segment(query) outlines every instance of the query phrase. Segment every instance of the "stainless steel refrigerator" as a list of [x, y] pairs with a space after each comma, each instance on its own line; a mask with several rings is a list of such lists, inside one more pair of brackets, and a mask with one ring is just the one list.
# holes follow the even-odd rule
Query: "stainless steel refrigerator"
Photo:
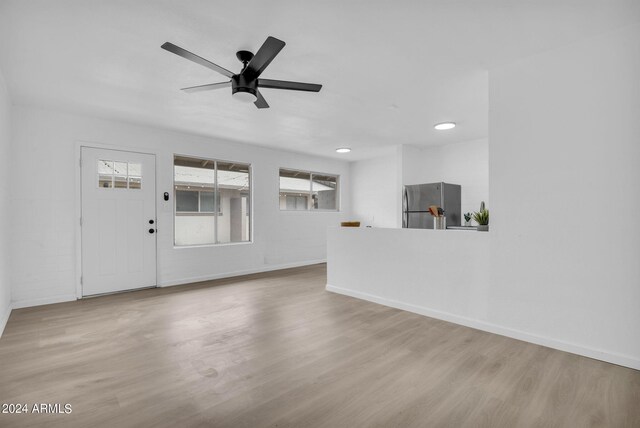
[[461, 226], [461, 186], [459, 185], [441, 182], [428, 184], [408, 185], [404, 186], [403, 197], [403, 228], [434, 229], [433, 218], [428, 211], [429, 206], [434, 205], [442, 207], [445, 212], [447, 226]]

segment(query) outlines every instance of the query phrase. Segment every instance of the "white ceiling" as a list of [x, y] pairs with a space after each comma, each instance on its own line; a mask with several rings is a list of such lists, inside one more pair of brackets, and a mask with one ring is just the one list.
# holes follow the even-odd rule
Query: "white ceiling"
[[[342, 0], [338, 1], [266, 0], [219, 1], [205, 0], [76, 0], [0, 0], [0, 65], [15, 104], [36, 105], [320, 155], [353, 160], [370, 156], [396, 144], [431, 145], [487, 137], [488, 68], [639, 21], [640, 0], [458, 1]], [[229, 90], [186, 94], [178, 88], [227, 80], [222, 76], [159, 48], [167, 40], [236, 72], [241, 66], [234, 56], [238, 49], [257, 50], [269, 34], [288, 43], [262, 77], [324, 84], [320, 94], [262, 89], [271, 109], [260, 110], [232, 99]], [[456, 121], [459, 127], [447, 132], [434, 131], [431, 125], [446, 120]], [[333, 151], [340, 146], [351, 146], [354, 152], [340, 156]]]

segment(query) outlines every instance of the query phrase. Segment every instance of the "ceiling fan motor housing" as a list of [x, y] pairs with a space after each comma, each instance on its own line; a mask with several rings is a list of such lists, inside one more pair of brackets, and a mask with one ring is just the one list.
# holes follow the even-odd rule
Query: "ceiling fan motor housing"
[[232, 88], [232, 94], [239, 92], [247, 92], [255, 96], [257, 92], [257, 79], [248, 80], [245, 75], [239, 74], [240, 75], [235, 75], [231, 78]]

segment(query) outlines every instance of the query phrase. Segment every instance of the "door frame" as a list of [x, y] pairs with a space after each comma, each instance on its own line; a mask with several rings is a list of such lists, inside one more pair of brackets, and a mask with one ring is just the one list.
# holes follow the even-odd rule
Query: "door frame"
[[[158, 213], [158, 182], [157, 178], [158, 160], [158, 153], [150, 149], [133, 149], [127, 146], [81, 141], [76, 141], [75, 146], [75, 205], [75, 248], [76, 252], [75, 263], [75, 273], [76, 297], [78, 300], [83, 299], [82, 280], [82, 227], [80, 222], [82, 215], [82, 171], [81, 167], [82, 151], [82, 147], [97, 149], [115, 150], [133, 153], [145, 154], [154, 156], [154, 174], [153, 179], [156, 191], [154, 197], [155, 218], [157, 219]], [[156, 259], [155, 267], [156, 275], [156, 288], [158, 281], [158, 239], [156, 235], [155, 245]]]

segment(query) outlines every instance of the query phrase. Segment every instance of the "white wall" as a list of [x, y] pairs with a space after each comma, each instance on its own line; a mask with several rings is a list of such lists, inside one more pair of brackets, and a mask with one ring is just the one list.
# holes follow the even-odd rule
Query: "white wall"
[[401, 173], [401, 159], [398, 155], [401, 146], [397, 146], [386, 155], [370, 159], [355, 161], [350, 164], [352, 221], [361, 221], [361, 226], [386, 227], [401, 227], [401, 185], [400, 181]]
[[[423, 239], [403, 234], [431, 232], [435, 241], [464, 237], [453, 231], [359, 231], [368, 235], [363, 244], [355, 231], [337, 230], [330, 232], [330, 248], [328, 289], [583, 355], [640, 369], [640, 223], [637, 219], [640, 205], [640, 24], [495, 68], [489, 72], [489, 186], [491, 190], [491, 231], [482, 235], [488, 239], [488, 253], [477, 257], [489, 266], [486, 274], [475, 258], [440, 278], [447, 286], [440, 289], [420, 288], [420, 282], [440, 271], [437, 256], [433, 267]], [[389, 281], [397, 281], [406, 270], [403, 262], [417, 254], [422, 261], [413, 287], [389, 287]], [[410, 174], [423, 164], [418, 149], [404, 146], [403, 180], [423, 180]], [[375, 266], [364, 275], [355, 275], [351, 265]], [[383, 257], [407, 250], [406, 257]], [[455, 246], [438, 245], [449, 249], [448, 255], [455, 254]], [[468, 281], [470, 272], [478, 276], [478, 281]]]
[[[11, 244], [13, 252], [12, 289], [15, 306], [20, 306], [75, 298], [77, 266], [76, 237], [77, 221], [75, 188], [77, 171], [76, 144], [80, 142], [113, 145], [156, 154], [158, 202], [158, 281], [160, 285], [168, 285], [228, 275], [324, 260], [326, 256], [326, 228], [349, 217], [349, 165], [345, 162], [297, 154], [118, 122], [26, 107], [13, 107], [12, 165], [21, 178], [12, 183], [11, 210], [20, 213], [12, 227]], [[254, 243], [179, 249], [173, 248], [173, 201], [164, 202], [160, 196], [166, 191], [172, 194], [173, 153], [252, 163], [253, 189]], [[278, 201], [278, 167], [284, 167], [340, 174], [342, 187], [341, 213], [280, 212]]]
[[9, 268], [10, 264], [9, 224], [10, 206], [10, 170], [11, 166], [10, 157], [10, 122], [11, 104], [9, 95], [1, 70], [0, 73], [0, 336], [10, 313], [11, 293]]
[[489, 314], [494, 322], [547, 338], [602, 352], [640, 368], [640, 149], [640, 26], [636, 25], [490, 71], [490, 161], [492, 268]]
[[462, 213], [478, 211], [481, 201], [485, 201], [489, 210], [489, 158], [488, 138], [476, 140], [423, 148], [418, 148], [410, 146], [403, 146], [403, 185], [412, 184], [430, 183], [442, 181], [449, 183], [462, 185], [461, 207]]

